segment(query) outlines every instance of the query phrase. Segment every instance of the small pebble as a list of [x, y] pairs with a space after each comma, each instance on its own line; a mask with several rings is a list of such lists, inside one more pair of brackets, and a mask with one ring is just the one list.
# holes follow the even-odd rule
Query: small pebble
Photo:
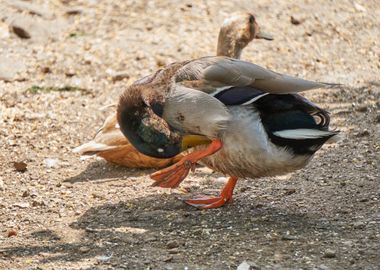
[[46, 168], [57, 168], [59, 163], [59, 159], [51, 158], [46, 158], [44, 161]]
[[171, 249], [169, 250], [169, 254], [178, 254], [180, 251], [176, 248]]
[[335, 258], [336, 256], [336, 251], [331, 249], [326, 249], [325, 254], [324, 252], [324, 257], [327, 258]]
[[19, 202], [12, 205], [15, 207], [17, 207], [22, 209], [30, 207], [30, 204], [27, 202]]
[[82, 13], [84, 11], [79, 7], [71, 7], [67, 9], [66, 8], [65, 14], [68, 15], [78, 15]]
[[90, 251], [90, 248], [85, 246], [83, 246], [79, 248], [79, 251], [82, 253], [86, 253]]
[[287, 188], [289, 189], [285, 189], [285, 191], [284, 195], [290, 195], [296, 192], [296, 189], [292, 188]]
[[27, 164], [24, 162], [13, 162], [14, 167], [16, 171], [21, 172], [25, 172], [27, 169]]
[[322, 264], [318, 266], [318, 269], [321, 270], [329, 270], [330, 268], [323, 264]]
[[287, 241], [297, 240], [297, 237], [292, 235], [286, 234], [284, 235], [282, 235], [281, 239]]
[[112, 73], [112, 77], [111, 77], [113, 82], [115, 82], [120, 81], [125, 79], [129, 79], [130, 77], [129, 73], [125, 71], [121, 71], [117, 72], [116, 71], [113, 75]]
[[368, 109], [369, 108], [365, 105], [361, 105], [356, 107], [356, 111], [361, 112], [366, 112]]
[[173, 256], [169, 255], [171, 256], [164, 256], [162, 259], [163, 262], [169, 262], [173, 260]]
[[237, 270], [259, 270], [260, 268], [255, 262], [249, 261], [244, 260], [237, 268]]
[[9, 230], [7, 233], [7, 237], [17, 236], [17, 231], [13, 229]]
[[290, 20], [293, 25], [298, 25], [302, 23], [303, 21], [299, 19], [297, 19], [292, 16], [291, 16]]
[[103, 255], [96, 257], [99, 261], [104, 262], [106, 262], [110, 260], [112, 256], [112, 254], [110, 255]]
[[179, 247], [179, 245], [177, 241], [170, 241], [171, 242], [168, 242], [166, 247], [168, 248], [166, 249], [173, 249]]
[[370, 135], [369, 131], [365, 129], [365, 130], [362, 131], [357, 133], [357, 137], [365, 137]]
[[47, 74], [47, 73], [51, 73], [51, 69], [48, 67], [46, 66], [41, 68], [41, 72]]
[[353, 228], [357, 229], [361, 229], [365, 228], [366, 224], [363, 222], [359, 222], [361, 221], [357, 222], [354, 222], [353, 224]]
[[44, 201], [40, 200], [33, 200], [32, 203], [32, 207], [35, 207], [47, 205], [46, 204]]
[[156, 59], [156, 65], [159, 67], [165, 66], [166, 64], [165, 59], [161, 57], [157, 56]]

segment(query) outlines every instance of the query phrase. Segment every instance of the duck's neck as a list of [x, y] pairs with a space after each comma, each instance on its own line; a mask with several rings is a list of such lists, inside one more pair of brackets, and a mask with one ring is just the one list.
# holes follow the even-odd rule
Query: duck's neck
[[240, 59], [241, 54], [243, 49], [238, 43], [234, 37], [229, 34], [223, 29], [221, 29], [219, 33], [218, 39], [217, 50], [217, 56], [225, 56], [237, 59]]

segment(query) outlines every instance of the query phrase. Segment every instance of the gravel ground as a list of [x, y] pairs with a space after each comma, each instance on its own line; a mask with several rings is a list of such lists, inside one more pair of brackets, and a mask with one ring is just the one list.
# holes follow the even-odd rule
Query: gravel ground
[[[0, 269], [238, 269], [284, 269], [379, 269], [380, 237], [379, 185], [380, 147], [380, 27], [380, 6], [378, 0], [304, 1], [247, 1], [173, 1], [51, 0], [27, 1], [5, 0], [0, 2], [0, 186]], [[200, 211], [182, 203], [177, 197], [190, 196], [182, 190], [168, 190], [150, 187], [149, 170], [134, 170], [118, 167], [96, 159], [81, 160], [70, 150], [90, 139], [110, 111], [100, 111], [101, 107], [115, 102], [126, 85], [170, 62], [214, 54], [219, 26], [233, 11], [250, 11], [256, 14], [259, 24], [276, 38], [273, 42], [257, 40], [245, 50], [242, 58], [277, 71], [316, 80], [343, 83], [343, 88], [336, 90], [316, 90], [305, 95], [331, 112], [333, 126], [342, 131], [342, 140], [336, 144], [324, 146], [307, 168], [288, 176], [239, 181], [234, 202], [220, 209]], [[192, 193], [217, 193], [227, 179], [204, 168], [200, 168], [184, 182], [183, 187]]]

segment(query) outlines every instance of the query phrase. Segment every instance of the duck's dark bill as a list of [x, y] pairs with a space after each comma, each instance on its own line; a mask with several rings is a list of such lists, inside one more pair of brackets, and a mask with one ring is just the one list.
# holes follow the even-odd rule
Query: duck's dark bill
[[273, 36], [268, 33], [261, 31], [260, 32], [256, 34], [255, 38], [257, 39], [261, 39], [272, 40], [274, 39]]

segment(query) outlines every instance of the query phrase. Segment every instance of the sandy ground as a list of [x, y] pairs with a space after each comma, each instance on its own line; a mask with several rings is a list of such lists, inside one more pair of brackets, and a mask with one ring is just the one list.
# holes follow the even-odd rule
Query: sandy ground
[[[19, 1], [0, 1], [0, 180], [0, 269], [235, 269], [245, 261], [254, 269], [380, 269], [380, 192], [379, 188], [380, 144], [380, 5], [378, 0], [299, 1], [163, 1], [61, 0]], [[178, 191], [150, 187], [149, 170], [135, 170], [118, 167], [96, 159], [81, 161], [71, 150], [91, 138], [109, 112], [98, 109], [116, 101], [121, 91], [131, 82], [170, 62], [214, 54], [219, 26], [234, 11], [254, 11], [260, 26], [275, 36], [275, 41], [256, 41], [245, 50], [242, 58], [277, 71], [316, 80], [343, 83], [343, 88], [336, 90], [318, 90], [305, 95], [330, 111], [333, 127], [342, 131], [343, 138], [339, 143], [324, 146], [307, 168], [283, 177], [241, 180], [236, 188], [234, 202], [220, 209], [199, 211], [182, 203], [176, 197], [189, 196]], [[217, 194], [226, 178], [205, 168], [200, 168], [181, 185], [193, 194], [206, 193]], [[114, 75], [121, 72], [126, 78], [118, 82]], [[22, 165], [13, 162], [25, 162], [27, 171], [21, 172]], [[291, 16], [302, 23], [296, 25], [291, 23]], [[22, 36], [28, 34], [31, 38], [21, 39], [15, 32]]]

